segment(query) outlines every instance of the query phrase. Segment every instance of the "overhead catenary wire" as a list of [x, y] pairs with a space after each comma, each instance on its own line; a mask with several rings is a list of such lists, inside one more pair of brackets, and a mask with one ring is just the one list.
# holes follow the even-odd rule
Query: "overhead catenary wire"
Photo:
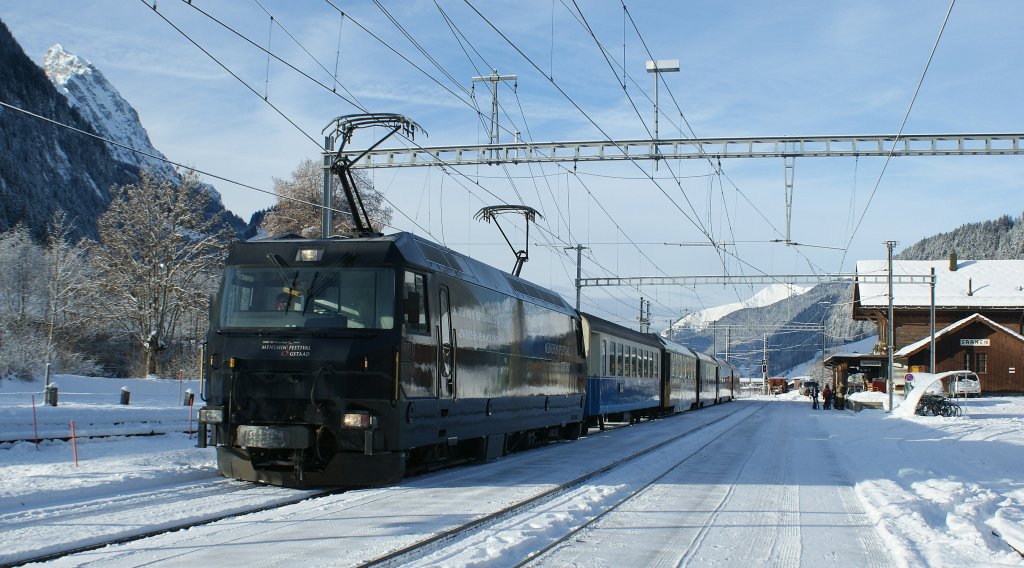
[[[475, 186], [479, 188], [489, 192], [489, 191], [478, 183], [474, 183]], [[395, 210], [399, 213], [404, 215], [404, 212], [399, 209], [395, 206]], [[621, 229], [623, 228], [619, 227], [620, 232], [622, 232], [624, 236], [629, 236]], [[443, 170], [446, 174], [450, 175], [448, 171], [443, 169]], [[275, 59], [276, 59], [280, 60], [281, 59], [275, 56], [274, 55]], [[459, 183], [465, 187], [464, 184], [460, 181]], [[424, 231], [428, 234], [430, 234], [430, 232], [428, 231]], [[389, 202], [388, 203], [393, 206], [395, 205]], [[556, 203], [559, 201], [555, 200], [553, 201]], [[470, 191], [470, 195], [474, 192]], [[643, 255], [643, 251], [639, 251], [642, 253]], [[590, 196], [593, 197], [593, 195]], [[650, 261], [650, 259], [647, 260]], [[318, 147], [319, 149], [319, 144]]]
[[955, 0], [950, 0], [950, 3], [937, 35], [930, 51], [928, 58], [919, 78], [913, 95], [902, 120], [897, 134], [893, 141], [885, 161], [872, 190], [868, 197], [861, 215], [853, 229], [839, 265], [840, 269], [844, 263], [850, 247], [866, 216], [868, 210], [879, 188], [888, 166], [892, 159], [897, 145], [905, 128], [914, 105], [921, 90], [926, 76], [937, 50], [938, 46], [955, 4]]
[[[527, 61], [535, 69], [540, 70], [536, 63], [528, 56], [511, 40], [486, 17], [467, 0], [465, 0], [466, 4], [475, 12], [501, 37]], [[595, 122], [585, 110], [554, 81], [551, 80], [552, 85], [596, 128], [610, 141], [614, 142], [601, 126]], [[659, 189], [679, 211], [699, 229], [711, 241], [715, 240], [702, 226], [698, 220], [689, 216], [686, 212], [682, 210], [654, 178], [648, 175], [648, 179], [651, 179]], [[644, 252], [637, 247], [641, 255], [649, 261], [652, 265], [657, 266]], [[635, 161], [630, 161], [640, 169], [640, 171], [646, 173]], [[737, 256], [733, 255], [741, 263], [749, 264]], [[766, 274], [763, 272], [750, 265], [761, 273]], [[627, 239], [631, 239], [623, 232]], [[694, 210], [691, 202], [691, 210]]]
[[[260, 188], [168, 159], [127, 145], [75, 127], [29, 111], [0, 100], [0, 106], [26, 115], [31, 117], [77, 133], [158, 161], [164, 162], [187, 171], [194, 172], [210, 178], [228, 183], [247, 189], [270, 195], [278, 198], [323, 208], [323, 205], [292, 197], [280, 195], [273, 191]], [[345, 215], [351, 215], [350, 212], [331, 208], [331, 211]]]
[[289, 117], [275, 105], [267, 99], [259, 94], [251, 85], [236, 74], [211, 53], [192, 39], [192, 38], [157, 10], [155, 2], [152, 6], [145, 0], [139, 0], [145, 5], [151, 8], [152, 11], [178, 32], [196, 47], [202, 51], [223, 69], [234, 77], [254, 94], [259, 97], [277, 113], [294, 127], [314, 144], [320, 147], [320, 144], [300, 127]]

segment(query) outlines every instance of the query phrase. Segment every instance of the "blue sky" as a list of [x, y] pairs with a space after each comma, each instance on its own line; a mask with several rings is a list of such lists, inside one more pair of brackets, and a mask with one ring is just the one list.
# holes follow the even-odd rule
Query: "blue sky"
[[[948, 8], [946, 2], [625, 2], [640, 37], [618, 3], [561, 1], [472, 2], [522, 53], [516, 50], [463, 1], [381, 3], [443, 71], [417, 49], [375, 3], [332, 1], [350, 16], [343, 21], [329, 2], [193, 1], [198, 6], [322, 82], [331, 85], [337, 60], [338, 80], [367, 110], [405, 114], [427, 129], [420, 145], [486, 143], [487, 136], [466, 93], [472, 76], [495, 70], [519, 76], [517, 91], [501, 86], [502, 124], [537, 142], [649, 137], [653, 81], [644, 69], [648, 47], [655, 58], [680, 59], [681, 72], [663, 77], [661, 137], [679, 136], [680, 109], [698, 137], [896, 133], [902, 122]], [[721, 163], [728, 178], [719, 178], [705, 161], [677, 162], [656, 172], [667, 196], [645, 178], [650, 162], [562, 166], [462, 168], [463, 178], [436, 169], [375, 170], [373, 180], [397, 209], [392, 230], [412, 230], [508, 270], [514, 259], [495, 227], [472, 220], [478, 208], [503, 202], [529, 204], [545, 216], [531, 234], [530, 259], [523, 276], [572, 296], [575, 255], [560, 249], [580, 242], [589, 248], [583, 265], [586, 277], [830, 272], [851, 271], [855, 260], [885, 257], [885, 239], [906, 245], [965, 223], [1022, 213], [1019, 192], [1024, 166], [1019, 157], [894, 158], [879, 181], [884, 158], [796, 159], [792, 235], [797, 242], [850, 249], [846, 252], [767, 243], [785, 232], [784, 168], [782, 159], [728, 160]], [[35, 62], [56, 42], [97, 66], [139, 112], [155, 146], [175, 161], [268, 190], [305, 158], [319, 158], [314, 141], [331, 118], [359, 111], [346, 101], [282, 65], [261, 53], [180, 0], [159, 0], [157, 10], [254, 87], [257, 97], [140, 1], [0, 1], [0, 16]], [[954, 8], [904, 133], [1022, 132], [1024, 124], [1019, 97], [1024, 79], [1019, 37], [1024, 3], [960, 1]], [[752, 295], [750, 287], [700, 287], [696, 289], [584, 289], [584, 308], [621, 322], [634, 316], [641, 295], [654, 299], [655, 321]], [[227, 207], [244, 217], [272, 203], [271, 197], [216, 181]], [[664, 245], [708, 240], [704, 233], [736, 245], [722, 258], [712, 248]], [[607, 60], [580, 21], [577, 6], [607, 53]], [[477, 103], [488, 113], [489, 93], [478, 84]], [[301, 128], [296, 129], [262, 99], [262, 95]], [[462, 44], [446, 23], [440, 9], [456, 25]], [[624, 49], [627, 89], [621, 88]], [[585, 117], [548, 78], [587, 113]], [[865, 214], [865, 205], [877, 182], [878, 188]], [[865, 218], [851, 241], [852, 226]]]

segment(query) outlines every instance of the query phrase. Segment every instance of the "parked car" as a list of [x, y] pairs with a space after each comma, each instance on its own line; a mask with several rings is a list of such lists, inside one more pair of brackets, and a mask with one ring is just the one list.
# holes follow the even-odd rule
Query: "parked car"
[[782, 394], [788, 392], [789, 388], [789, 384], [786, 378], [769, 378], [768, 381], [770, 392], [772, 394]]
[[951, 396], [961, 396], [980, 395], [980, 381], [978, 377], [975, 373], [961, 373], [949, 377], [949, 392]]

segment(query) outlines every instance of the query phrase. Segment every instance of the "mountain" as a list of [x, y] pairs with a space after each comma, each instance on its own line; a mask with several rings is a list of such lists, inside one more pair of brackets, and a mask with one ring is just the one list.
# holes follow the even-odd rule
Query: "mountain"
[[[153, 147], [136, 111], [93, 65], [56, 45], [47, 52], [42, 69], [29, 59], [4, 24], [0, 21], [0, 101], [38, 116], [0, 106], [0, 192], [0, 233], [22, 222], [38, 240], [45, 236], [47, 226], [56, 210], [63, 209], [72, 220], [79, 236], [97, 237], [97, 220], [106, 210], [110, 202], [109, 190], [111, 186], [138, 183], [142, 170], [175, 181], [179, 178], [162, 153]], [[217, 192], [212, 186], [204, 185], [200, 188], [212, 197], [204, 214], [239, 233], [246, 229], [246, 223], [225, 209]], [[143, 151], [147, 156], [114, 144], [107, 144], [88, 133]]]
[[[779, 284], [770, 286], [753, 297], [742, 302], [708, 309], [700, 313], [707, 314], [725, 313], [717, 320], [696, 319], [703, 325], [681, 325], [686, 317], [661, 335], [670, 335], [672, 340], [697, 350], [724, 358], [727, 352], [731, 362], [738, 367], [743, 376], [760, 375], [761, 359], [767, 354], [770, 374], [778, 374], [816, 356], [825, 347], [831, 350], [838, 344], [843, 344], [863, 338], [876, 332], [874, 325], [867, 322], [854, 322], [851, 315], [852, 287], [845, 284], [822, 284], [809, 288]], [[732, 309], [738, 305], [742, 305], [741, 309]]]
[[[137, 112], [120, 94], [101, 72], [88, 61], [66, 51], [59, 43], [49, 49], [44, 59], [43, 70], [54, 86], [68, 101], [93, 127], [100, 136], [118, 144], [107, 144], [108, 149], [115, 160], [151, 175], [179, 183], [180, 177], [165, 155], [153, 146]], [[199, 189], [206, 192], [211, 199], [205, 212], [208, 217], [220, 219], [219, 228], [229, 227], [237, 234], [246, 230], [246, 223], [224, 208], [220, 195], [212, 185], [200, 184]]]
[[[138, 178], [136, 169], [113, 158], [105, 144], [95, 139], [7, 107], [0, 107], [0, 194], [0, 231], [5, 231], [22, 222], [40, 240], [54, 212], [62, 208], [74, 219], [79, 233], [96, 238], [96, 218], [105, 211], [109, 202], [108, 187], [117, 184], [134, 183]], [[0, 101], [28, 112], [86, 132], [95, 133], [95, 129], [53, 86], [43, 71], [28, 58], [4, 24], [0, 21]]]
[[[91, 63], [65, 51], [59, 43], [49, 49], [44, 59], [43, 70], [53, 85], [68, 101], [93, 127], [100, 136], [123, 145], [107, 144], [108, 149], [114, 159], [142, 170], [146, 170], [159, 177], [175, 180], [179, 177], [161, 152], [154, 148], [136, 110], [122, 98], [118, 91]], [[140, 150], [146, 154], [131, 151], [123, 146]]]
[[750, 298], [742, 301], [705, 309], [687, 315], [672, 325], [673, 329], [679, 328], [683, 329], [688, 328], [694, 330], [704, 330], [709, 325], [734, 312], [744, 309], [768, 306], [793, 296], [807, 292], [811, 288], [787, 284], [771, 284]]

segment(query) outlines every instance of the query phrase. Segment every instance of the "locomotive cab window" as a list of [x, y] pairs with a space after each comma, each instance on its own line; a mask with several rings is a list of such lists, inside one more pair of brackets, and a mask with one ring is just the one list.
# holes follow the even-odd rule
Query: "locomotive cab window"
[[426, 279], [425, 275], [418, 273], [407, 271], [404, 276], [403, 299], [403, 316], [407, 331], [412, 333], [429, 334], [430, 330], [428, 318]]
[[394, 329], [395, 272], [384, 269], [306, 267], [299, 269], [291, 268], [230, 266], [226, 269], [222, 293], [221, 326], [228, 329], [237, 328]]

